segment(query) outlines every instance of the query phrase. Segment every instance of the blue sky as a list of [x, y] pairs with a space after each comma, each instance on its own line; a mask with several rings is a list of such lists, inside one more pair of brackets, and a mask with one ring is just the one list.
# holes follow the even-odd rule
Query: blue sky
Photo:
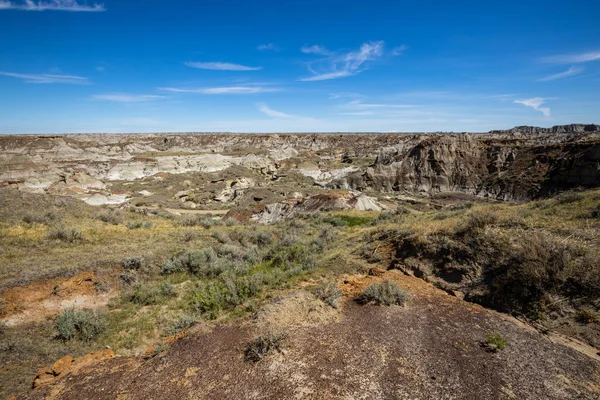
[[486, 131], [526, 124], [544, 126], [577, 122], [598, 124], [600, 107], [600, 2], [590, 0], [418, 1], [209, 0], [199, 1], [157, 0], [106, 0], [98, 3], [82, 0], [0, 0], [0, 133], [231, 131], [238, 132], [344, 131]]

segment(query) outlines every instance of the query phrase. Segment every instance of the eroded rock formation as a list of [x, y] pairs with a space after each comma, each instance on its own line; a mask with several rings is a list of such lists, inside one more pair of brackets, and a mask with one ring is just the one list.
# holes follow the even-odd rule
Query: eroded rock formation
[[[213, 173], [233, 168], [243, 168], [265, 177], [265, 182], [274, 181], [292, 172], [313, 180], [315, 184], [325, 188], [432, 194], [437, 192], [454, 191], [506, 200], [524, 200], [579, 186], [594, 187], [600, 184], [600, 127], [596, 125], [569, 125], [550, 128], [522, 127], [482, 134], [229, 134], [201, 134], [79, 135], [45, 136], [36, 135], [0, 136], [0, 186], [15, 186], [22, 190], [72, 195], [94, 203], [126, 201], [127, 194], [110, 192], [111, 182], [137, 180], [162, 174]], [[226, 194], [222, 199], [230, 200], [236, 197]]]

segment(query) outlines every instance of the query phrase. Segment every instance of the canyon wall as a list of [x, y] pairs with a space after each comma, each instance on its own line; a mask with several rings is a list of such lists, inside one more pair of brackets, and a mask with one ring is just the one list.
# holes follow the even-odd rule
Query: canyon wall
[[567, 125], [550, 128], [523, 127], [481, 134], [379, 134], [375, 133], [341, 134], [89, 134], [73, 135], [0, 135], [0, 187], [16, 187], [21, 190], [51, 192], [58, 187], [67, 187], [77, 192], [107, 190], [108, 182], [140, 179], [162, 173], [176, 174], [197, 172], [210, 173], [238, 166], [269, 176], [295, 171], [314, 180], [316, 185], [325, 188], [380, 192], [403, 192], [429, 194], [453, 191], [505, 200], [525, 200], [576, 187], [594, 187], [600, 185], [600, 125]]

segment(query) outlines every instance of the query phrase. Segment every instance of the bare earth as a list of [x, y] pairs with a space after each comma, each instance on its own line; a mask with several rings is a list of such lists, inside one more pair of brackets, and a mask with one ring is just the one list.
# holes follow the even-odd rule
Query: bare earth
[[[317, 307], [290, 304], [286, 299], [275, 299], [272, 312], [281, 329], [286, 323], [277, 310], [277, 304], [287, 304], [281, 311], [292, 310], [301, 316], [291, 320], [286, 329], [288, 335], [282, 352], [270, 356], [256, 364], [245, 361], [243, 352], [248, 342], [268, 324], [269, 315], [260, 315], [240, 326], [219, 325], [209, 332], [193, 331], [173, 344], [169, 350], [151, 359], [119, 357], [105, 361], [90, 369], [60, 379], [54, 385], [41, 387], [22, 398], [35, 399], [286, 399], [301, 398], [330, 399], [600, 399], [600, 362], [584, 353], [551, 341], [547, 337], [500, 314], [451, 296], [416, 278], [389, 271], [382, 277], [351, 276], [343, 279], [344, 303], [334, 317], [330, 311]], [[394, 280], [412, 292], [413, 298], [406, 307], [360, 306], [352, 299], [371, 281], [385, 279]], [[499, 332], [509, 341], [508, 347], [497, 353], [488, 353], [479, 344], [489, 332]], [[302, 295], [292, 295], [293, 301], [311, 303]]]

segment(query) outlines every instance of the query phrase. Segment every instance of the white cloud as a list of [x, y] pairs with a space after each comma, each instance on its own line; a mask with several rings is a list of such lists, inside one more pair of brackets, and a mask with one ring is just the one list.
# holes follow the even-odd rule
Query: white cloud
[[568, 77], [577, 75], [584, 71], [584, 68], [576, 67], [572, 66], [566, 71], [552, 75], [544, 77], [538, 80], [539, 81], [552, 81]]
[[330, 93], [329, 95], [329, 99], [334, 100], [334, 99], [347, 98], [357, 98], [364, 97], [364, 96], [358, 93], [348, 92], [339, 92], [335, 93]]
[[408, 47], [408, 46], [403, 44], [403, 45], [396, 47], [392, 49], [392, 55], [396, 56], [400, 55], [409, 48]]
[[593, 61], [600, 60], [600, 51], [593, 51], [591, 52], [575, 54], [561, 55], [547, 57], [543, 59], [543, 61], [553, 63], [561, 63], [565, 64], [580, 63], [589, 62]]
[[340, 78], [347, 77], [354, 75], [351, 70], [344, 70], [340, 71], [336, 71], [328, 73], [318, 74], [314, 76], [300, 79], [300, 81], [308, 82], [313, 81], [320, 81], [325, 80], [336, 79]]
[[218, 94], [252, 94], [270, 92], [275, 92], [281, 90], [277, 88], [266, 87], [260, 86], [227, 86], [225, 87], [199, 88], [197, 89], [175, 88], [171, 87], [159, 88], [159, 90], [175, 93], [192, 93], [213, 95]]
[[96, 67], [96, 71], [100, 72], [104, 72], [105, 71], [105, 67], [101, 66], [97, 66], [99, 67]]
[[165, 98], [165, 96], [153, 95], [138, 95], [123, 93], [116, 93], [112, 94], [105, 94], [95, 95], [91, 98], [98, 100], [103, 100], [122, 103], [133, 103], [146, 102], [155, 100]]
[[535, 110], [542, 112], [544, 116], [549, 117], [551, 116], [550, 109], [551, 108], [545, 107], [541, 107], [545, 102], [544, 98], [536, 97], [535, 98], [520, 100], [516, 100], [514, 101], [515, 103], [524, 105], [532, 108]]
[[11, 9], [31, 11], [42, 11], [49, 10], [79, 12], [96, 12], [107, 11], [103, 4], [98, 4], [96, 3], [92, 5], [80, 4], [75, 0], [63, 0], [35, 1], [31, 0], [17, 1], [12, 1], [2, 0], [0, 3], [0, 9]]
[[235, 71], [253, 71], [262, 69], [262, 67], [254, 67], [246, 66], [238, 64], [222, 62], [186, 62], [185, 65], [192, 68], [212, 70]]
[[270, 107], [263, 103], [257, 103], [257, 106], [258, 110], [270, 117], [279, 118], [292, 118], [295, 116], [271, 109]]
[[37, 83], [41, 84], [54, 83], [77, 84], [88, 84], [89, 80], [85, 77], [66, 75], [44, 74], [26, 74], [6, 72], [1, 72], [0, 70], [0, 75], [2, 75], [22, 79], [28, 83]]
[[363, 43], [359, 50], [337, 55], [333, 55], [322, 60], [318, 64], [320, 72], [313, 68], [312, 64], [309, 65], [309, 69], [314, 75], [310, 77], [301, 78], [300, 81], [320, 81], [324, 80], [335, 79], [352, 76], [358, 74], [364, 70], [363, 65], [366, 62], [382, 56], [384, 43], [383, 41], [374, 41], [376, 42]]
[[276, 45], [272, 43], [267, 43], [269, 44], [262, 44], [258, 46], [257, 47], [258, 50], [263, 51], [278, 51], [279, 49]]
[[374, 116], [389, 117], [407, 115], [409, 114], [414, 115], [423, 115], [425, 112], [418, 110], [414, 110], [420, 106], [405, 104], [373, 103], [365, 103], [360, 100], [355, 100], [339, 105], [336, 107], [343, 115], [366, 116]]
[[313, 45], [311, 46], [305, 45], [301, 47], [301, 52], [307, 54], [327, 55], [326, 56], [333, 54], [323, 46], [319, 45]]

